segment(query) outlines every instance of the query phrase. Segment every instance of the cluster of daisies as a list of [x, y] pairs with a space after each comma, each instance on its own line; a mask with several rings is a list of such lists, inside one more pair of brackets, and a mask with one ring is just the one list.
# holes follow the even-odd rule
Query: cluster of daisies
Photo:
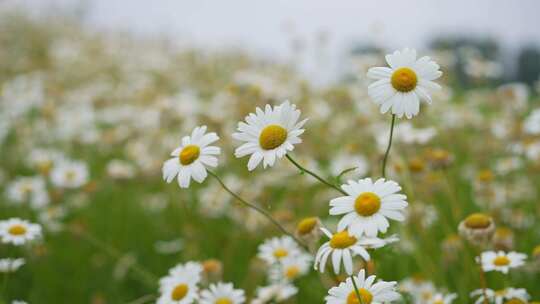
[[[32, 243], [40, 240], [42, 236], [42, 229], [40, 225], [18, 218], [12, 218], [10, 219], [0, 221], [0, 248], [4, 246], [14, 246], [20, 248], [22, 251]], [[5, 279], [7, 281], [9, 275], [15, 272], [26, 263], [25, 258], [19, 257], [15, 258], [11, 257], [2, 257], [0, 260], [0, 273], [4, 273]], [[12, 303], [24, 304], [25, 302], [18, 300], [14, 300]], [[4, 250], [2, 251], [13, 252], [12, 250]]]
[[[349, 181], [338, 188], [323, 180], [327, 184], [338, 190], [343, 195], [330, 201], [330, 215], [341, 216], [335, 233], [321, 227], [322, 232], [330, 239], [316, 252], [314, 268], [324, 272], [330, 259], [335, 274], [340, 274], [342, 268], [350, 278], [329, 290], [326, 302], [330, 304], [345, 303], [380, 303], [398, 300], [400, 296], [396, 289], [396, 282], [375, 281], [375, 276], [366, 276], [364, 268], [356, 275], [357, 269], [352, 258], [359, 255], [365, 263], [371, 259], [368, 250], [379, 248], [397, 240], [396, 236], [382, 237], [388, 230], [391, 220], [401, 221], [405, 220], [404, 211], [408, 204], [399, 184], [383, 177], [375, 180], [368, 178]], [[376, 81], [369, 86], [368, 93], [379, 106], [382, 114], [391, 109], [394, 116], [411, 118], [419, 113], [421, 99], [431, 104], [430, 90], [440, 88], [433, 80], [441, 76], [438, 65], [428, 57], [417, 58], [415, 50], [405, 49], [386, 56], [389, 67], [370, 68], [367, 75]], [[237, 132], [231, 136], [243, 144], [234, 151], [237, 158], [249, 156], [247, 167], [250, 172], [262, 163], [263, 168], [272, 167], [280, 159], [286, 156], [301, 169], [289, 156], [295, 145], [302, 142], [300, 137], [304, 132], [303, 127], [307, 119], [300, 120], [301, 111], [287, 101], [277, 106], [267, 105], [246, 116], [244, 121], [238, 123]], [[212, 145], [220, 138], [214, 132], [206, 133], [207, 126], [194, 128], [190, 136], [183, 137], [180, 146], [171, 153], [172, 158], [165, 162], [162, 169], [163, 179], [170, 182], [176, 178], [181, 188], [189, 187], [191, 179], [201, 183], [207, 178], [207, 169], [217, 167], [220, 148]], [[272, 238], [259, 247], [259, 257], [269, 264], [271, 279], [279, 288], [270, 288], [259, 293], [268, 295], [257, 303], [273, 300], [281, 301], [295, 292], [294, 287], [285, 285], [306, 272], [312, 259], [302, 251], [293, 237]], [[167, 283], [168, 289], [161, 288], [164, 296], [176, 287]], [[273, 294], [274, 289], [282, 292]], [[316, 174], [311, 174], [321, 180]]]
[[187, 304], [196, 302], [202, 304], [241, 304], [245, 302], [245, 294], [243, 290], [239, 289], [235, 289], [232, 283], [225, 283], [221, 282], [209, 284], [206, 289], [201, 290], [200, 286], [203, 282], [203, 267], [200, 263], [194, 262], [186, 262], [188, 263], [178, 265], [170, 269], [168, 275], [160, 279], [159, 284], [159, 288], [160, 296], [157, 300], [156, 304]]

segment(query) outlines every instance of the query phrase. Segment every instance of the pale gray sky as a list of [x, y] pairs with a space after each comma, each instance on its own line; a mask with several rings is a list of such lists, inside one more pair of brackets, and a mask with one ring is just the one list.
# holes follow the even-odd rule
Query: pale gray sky
[[165, 34], [183, 41], [187, 41], [207, 47], [238, 46], [272, 55], [277, 54], [284, 55], [289, 50], [291, 37], [303, 37], [308, 48], [315, 46], [317, 33], [324, 32], [329, 35], [330, 52], [335, 54], [337, 50], [344, 50], [354, 41], [374, 42], [389, 48], [400, 48], [405, 46], [421, 48], [429, 38], [438, 34], [467, 33], [474, 35], [488, 35], [500, 40], [507, 49], [515, 48], [527, 42], [540, 43], [540, 22], [538, 16], [540, 9], [540, 0], [411, 0], [407, 1], [375, 0], [276, 0], [269, 1], [248, 0], [18, 0], [32, 8], [57, 6], [71, 6], [77, 3], [84, 3], [88, 13], [88, 23], [92, 26], [125, 30], [148, 34]]

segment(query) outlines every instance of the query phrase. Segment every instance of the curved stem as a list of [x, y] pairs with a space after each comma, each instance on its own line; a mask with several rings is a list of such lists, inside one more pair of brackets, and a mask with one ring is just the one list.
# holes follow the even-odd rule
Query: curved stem
[[[72, 230], [71, 232], [83, 238], [88, 242], [94, 246], [100, 249], [110, 256], [118, 260], [122, 258], [123, 254], [115, 248], [114, 248], [92, 235], [84, 231], [77, 229], [76, 231]], [[158, 277], [153, 274], [135, 262], [135, 263], [130, 266], [141, 278], [146, 283], [150, 286], [155, 287]]]
[[359, 303], [363, 304], [363, 301], [358, 289], [354, 276], [355, 275], [351, 275], [350, 277], [352, 281], [353, 286], [357, 297], [359, 301]]
[[393, 134], [395, 123], [396, 116], [394, 113], [392, 116], [390, 131], [390, 134], [388, 143], [383, 160], [382, 167], [382, 176], [383, 178], [386, 177], [386, 166], [390, 150], [392, 144]]
[[336, 190], [345, 195], [347, 195], [348, 194], [337, 186], [327, 181], [312, 171], [309, 170], [303, 167], [297, 162], [288, 154], [285, 154], [286, 158], [298, 168], [301, 172], [305, 172], [312, 176], [322, 183]]
[[223, 181], [212, 171], [208, 170], [209, 175], [215, 178], [223, 188], [225, 190], [232, 196], [246, 206], [254, 210], [259, 213], [265, 217], [277, 227], [285, 234], [293, 238], [298, 244], [307, 249], [308, 247], [301, 241], [288, 231], [275, 219], [265, 210], [258, 206], [248, 202], [238, 195], [225, 185]]

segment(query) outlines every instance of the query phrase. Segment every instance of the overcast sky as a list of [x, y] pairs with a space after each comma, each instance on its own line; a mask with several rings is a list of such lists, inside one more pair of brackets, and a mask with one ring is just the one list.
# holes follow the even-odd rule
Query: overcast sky
[[327, 34], [331, 51], [344, 50], [356, 41], [371, 42], [390, 48], [400, 48], [406, 46], [421, 48], [429, 38], [441, 34], [464, 33], [497, 38], [508, 50], [530, 42], [540, 45], [540, 0], [411, 0], [407, 1], [375, 0], [276, 0], [269, 1], [255, 0], [28, 0], [17, 0], [35, 9], [40, 7], [67, 6], [83, 3], [86, 8], [88, 25], [96, 27], [118, 29], [148, 34], [164, 34], [207, 47], [237, 46], [270, 54], [286, 54], [290, 47], [291, 37], [301, 37], [308, 48], [315, 46], [317, 34], [323, 32]]

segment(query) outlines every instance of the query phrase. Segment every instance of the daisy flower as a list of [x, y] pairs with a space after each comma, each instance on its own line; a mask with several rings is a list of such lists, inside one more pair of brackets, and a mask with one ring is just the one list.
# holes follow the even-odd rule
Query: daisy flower
[[55, 186], [63, 188], [77, 188], [82, 186], [88, 182], [88, 169], [85, 163], [77, 161], [64, 161], [53, 168], [51, 175], [51, 181]]
[[480, 258], [478, 258], [478, 262], [482, 264], [482, 267], [485, 272], [494, 271], [499, 271], [504, 273], [508, 273], [509, 269], [518, 267], [523, 265], [525, 260], [527, 256], [521, 253], [513, 252], [506, 253], [502, 251], [494, 252], [496, 251], [487, 251], [482, 253]]
[[4, 273], [13, 272], [17, 271], [19, 268], [25, 264], [25, 259], [21, 258], [11, 259], [13, 258], [2, 258], [4, 259], [0, 259], [0, 272]]
[[189, 262], [185, 264], [180, 264], [169, 270], [169, 274], [165, 277], [160, 279], [159, 286], [160, 296], [157, 301], [157, 304], [189, 304], [198, 299], [198, 284], [201, 278], [202, 267], [199, 263], [193, 262]]
[[431, 298], [426, 302], [429, 304], [451, 304], [457, 297], [458, 296], [454, 293], [449, 294], [445, 295], [441, 293], [437, 293]]
[[286, 281], [293, 281], [308, 272], [313, 259], [311, 255], [307, 254], [298, 254], [300, 255], [286, 257], [281, 260], [281, 263], [273, 265], [275, 266], [270, 269], [269, 274], [271, 281], [275, 282]]
[[386, 60], [390, 67], [375, 67], [368, 69], [367, 77], [376, 80], [368, 86], [368, 95], [380, 106], [380, 112], [384, 114], [391, 108], [393, 113], [400, 118], [404, 115], [409, 119], [418, 114], [421, 99], [431, 104], [432, 100], [429, 91], [436, 89], [440, 89], [440, 86], [433, 81], [442, 75], [438, 64], [426, 56], [417, 60], [416, 50], [406, 48], [385, 56]]
[[10, 243], [16, 246], [24, 245], [26, 243], [41, 237], [41, 226], [38, 224], [33, 224], [25, 220], [22, 220], [18, 218], [11, 218], [11, 219], [0, 221], [0, 236], [3, 243]]
[[348, 228], [349, 233], [357, 237], [361, 237], [366, 234], [369, 237], [376, 237], [378, 232], [386, 233], [389, 223], [387, 218], [399, 221], [405, 220], [404, 211], [408, 204], [405, 195], [398, 193], [402, 188], [395, 182], [381, 178], [373, 182], [371, 178], [367, 178], [356, 181], [350, 181], [340, 187], [347, 193], [347, 195], [330, 200], [330, 215], [344, 215], [338, 223], [338, 232]]
[[322, 245], [319, 249], [316, 255], [314, 267], [317, 271], [324, 272], [328, 258], [332, 255], [332, 261], [334, 272], [339, 275], [342, 262], [343, 260], [344, 267], [347, 274], [351, 275], [353, 271], [353, 265], [352, 256], [359, 255], [366, 261], [370, 261], [370, 256], [366, 249], [361, 245], [359, 244], [359, 240], [354, 236], [349, 234], [347, 230], [346, 230], [333, 234], [325, 228], [320, 228], [323, 232], [330, 240]]
[[[379, 280], [376, 284], [374, 282], [377, 276], [373, 275], [366, 278], [364, 269], [363, 268], [355, 278], [357, 290], [361, 297], [362, 304], [377, 304], [388, 303], [400, 299], [400, 294], [396, 290], [396, 286], [397, 282], [387, 282]], [[357, 297], [353, 283], [350, 277], [344, 282], [339, 284], [339, 286], [331, 288], [328, 292], [330, 294], [325, 298], [326, 304], [360, 304]]]
[[301, 250], [297, 243], [289, 236], [284, 236], [282, 237], [275, 237], [268, 240], [259, 246], [258, 251], [259, 249], [258, 257], [265, 261], [270, 265], [280, 261], [287, 257], [300, 255]]
[[245, 292], [240, 289], [234, 289], [233, 284], [231, 283], [224, 283], [220, 282], [216, 284], [211, 284], [208, 289], [201, 292], [201, 298], [199, 302], [201, 304], [241, 304], [245, 302]]
[[[529, 300], [530, 296], [525, 289], [521, 288], [505, 288], [507, 289], [498, 290], [486, 289], [485, 291], [487, 298], [488, 302], [497, 304], [501, 304], [505, 303], [510, 300], [521, 301], [516, 303], [525, 303]], [[484, 295], [484, 291], [481, 289], [477, 289], [470, 294], [472, 298], [479, 296], [477, 300], [473, 303], [478, 304], [484, 303], [485, 300]]]
[[285, 283], [281, 282], [264, 287], [257, 288], [256, 292], [256, 296], [251, 302], [251, 304], [260, 304], [271, 303], [272, 300], [276, 303], [284, 301], [295, 295], [299, 291], [293, 284]]
[[274, 106], [266, 105], [265, 109], [256, 108], [256, 113], [251, 113], [245, 118], [245, 122], [239, 122], [237, 128], [238, 132], [232, 135], [235, 140], [246, 142], [235, 150], [235, 156], [239, 158], [247, 155], [251, 155], [247, 166], [250, 171], [254, 170], [262, 160], [264, 169], [268, 166], [273, 166], [277, 158], [281, 158], [288, 152], [293, 150], [295, 144], [301, 143], [300, 135], [304, 132], [303, 126], [307, 119], [298, 122], [301, 112], [297, 110], [295, 105], [286, 101], [278, 106]]
[[181, 188], [185, 188], [189, 187], [191, 178], [200, 183], [204, 181], [207, 176], [206, 166], [211, 167], [217, 167], [218, 161], [216, 156], [220, 154], [220, 148], [215, 146], [209, 146], [220, 138], [213, 132], [206, 134], [207, 126], [196, 127], [192, 132], [190, 136], [186, 136], [182, 138], [181, 146], [174, 150], [170, 155], [174, 157], [165, 162], [162, 168], [163, 178], [168, 184], [178, 175], [178, 182]]
[[28, 202], [33, 209], [38, 209], [49, 204], [50, 200], [48, 192], [47, 192], [45, 180], [40, 176], [36, 176], [34, 177], [19, 177], [11, 183], [7, 185], [6, 194], [10, 201], [16, 203], [21, 203]]

